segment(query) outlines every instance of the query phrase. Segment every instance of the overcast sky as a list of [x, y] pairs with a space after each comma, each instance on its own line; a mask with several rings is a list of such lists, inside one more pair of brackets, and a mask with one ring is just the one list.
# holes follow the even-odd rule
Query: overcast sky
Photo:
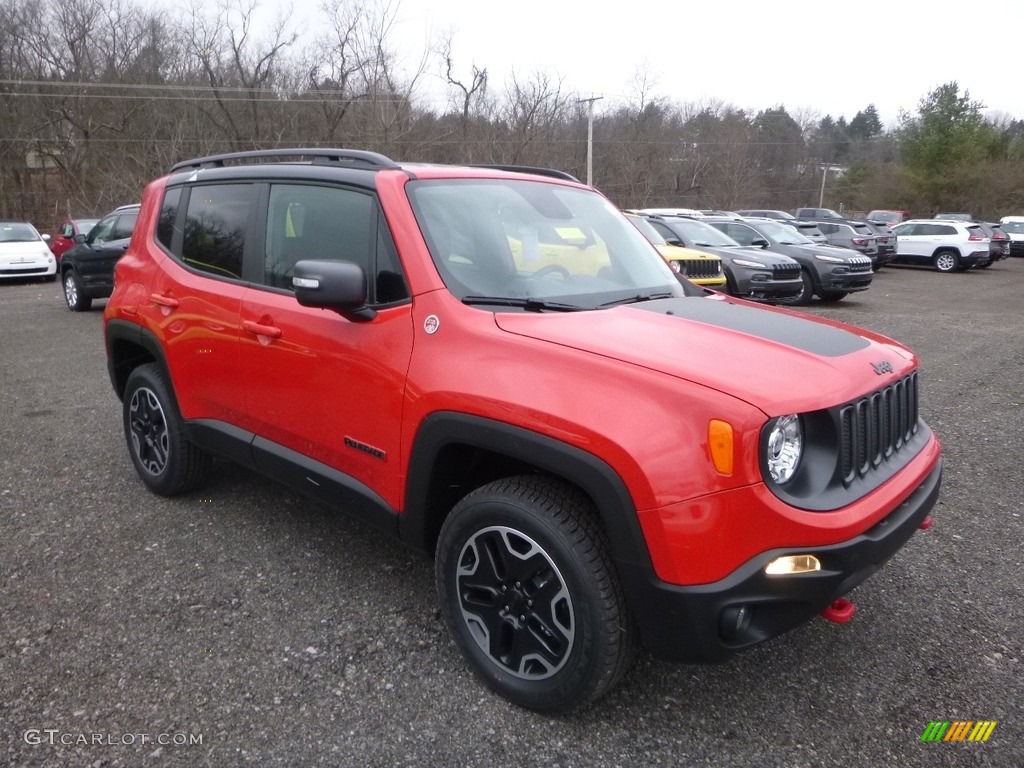
[[[918, 0], [862, 0], [856, 3], [747, 0], [643, 0], [631, 3], [570, 0], [391, 0], [398, 3], [394, 36], [407, 48], [411, 64], [436, 35], [452, 30], [454, 58], [467, 82], [471, 63], [488, 70], [492, 90], [500, 92], [512, 71], [524, 79], [540, 71], [561, 78], [566, 89], [604, 97], [597, 110], [613, 108], [636, 98], [637, 73], [646, 73], [651, 94], [684, 103], [712, 99], [755, 111], [783, 103], [791, 114], [802, 109], [849, 118], [872, 102], [887, 126], [894, 124], [901, 109], [915, 111], [920, 99], [937, 86], [954, 80], [992, 112], [1024, 118], [1024, 91], [1019, 34], [1024, 25], [1024, 0], [982, 0], [956, 5]], [[298, 17], [319, 0], [294, 0]], [[443, 93], [432, 67], [434, 93]]]

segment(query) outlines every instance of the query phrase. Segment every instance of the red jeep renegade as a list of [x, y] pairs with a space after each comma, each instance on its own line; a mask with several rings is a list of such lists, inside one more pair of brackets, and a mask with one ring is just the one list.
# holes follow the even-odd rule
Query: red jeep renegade
[[241, 463], [391, 533], [435, 558], [440, 606], [458, 647], [487, 684], [520, 706], [559, 712], [594, 701], [622, 678], [637, 641], [659, 657], [710, 662], [771, 638], [815, 616], [874, 572], [911, 537], [937, 501], [941, 472], [940, 443], [919, 415], [918, 360], [910, 350], [878, 334], [706, 292], [675, 276], [649, 242], [605, 197], [565, 174], [537, 169], [400, 164], [370, 151], [292, 149], [208, 157], [181, 163], [146, 188], [131, 245], [119, 263], [104, 322], [110, 376], [120, 400], [129, 455], [144, 483], [156, 493], [173, 496], [198, 487], [217, 456]]

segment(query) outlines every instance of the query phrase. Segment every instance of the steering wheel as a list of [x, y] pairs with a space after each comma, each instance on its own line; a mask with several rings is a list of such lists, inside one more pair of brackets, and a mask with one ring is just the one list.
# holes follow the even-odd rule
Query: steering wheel
[[570, 272], [564, 267], [558, 264], [551, 264], [540, 268], [531, 274], [531, 278], [539, 278], [558, 275], [563, 281], [571, 278]]

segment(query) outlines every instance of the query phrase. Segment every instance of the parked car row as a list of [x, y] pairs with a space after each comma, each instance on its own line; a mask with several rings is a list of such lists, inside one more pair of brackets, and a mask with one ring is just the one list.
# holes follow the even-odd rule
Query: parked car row
[[670, 209], [644, 209], [639, 211], [670, 243], [714, 252], [723, 258], [727, 280], [726, 289], [731, 294], [760, 301], [795, 305], [806, 304], [815, 294], [826, 301], [837, 301], [852, 292], [868, 289], [872, 280], [872, 260], [854, 250], [815, 242], [803, 236], [797, 228], [780, 220], [729, 215], [695, 217], [689, 211], [675, 212]]

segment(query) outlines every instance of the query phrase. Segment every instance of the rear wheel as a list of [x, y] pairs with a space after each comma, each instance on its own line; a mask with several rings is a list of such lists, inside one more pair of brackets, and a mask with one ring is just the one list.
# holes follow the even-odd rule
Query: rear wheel
[[150, 490], [166, 497], [191, 491], [205, 480], [211, 465], [211, 458], [187, 440], [183, 431], [184, 424], [163, 370], [157, 363], [148, 363], [133, 370], [128, 378], [123, 399], [123, 423], [129, 453], [140, 477]]
[[546, 712], [568, 711], [595, 701], [614, 686], [627, 670], [632, 654], [632, 625], [606, 540], [591, 502], [575, 488], [553, 479], [523, 476], [497, 481], [480, 488], [461, 500], [446, 519], [438, 539], [435, 568], [441, 611], [461, 652], [484, 682], [507, 699], [523, 707]]
[[933, 264], [936, 270], [946, 273], [957, 271], [960, 266], [960, 261], [959, 254], [953, 251], [947, 250], [943, 250], [936, 253], [933, 257]]
[[64, 291], [64, 296], [68, 307], [73, 311], [81, 312], [89, 310], [92, 303], [92, 299], [83, 295], [80, 283], [74, 270], [69, 268], [64, 274], [62, 280]]

